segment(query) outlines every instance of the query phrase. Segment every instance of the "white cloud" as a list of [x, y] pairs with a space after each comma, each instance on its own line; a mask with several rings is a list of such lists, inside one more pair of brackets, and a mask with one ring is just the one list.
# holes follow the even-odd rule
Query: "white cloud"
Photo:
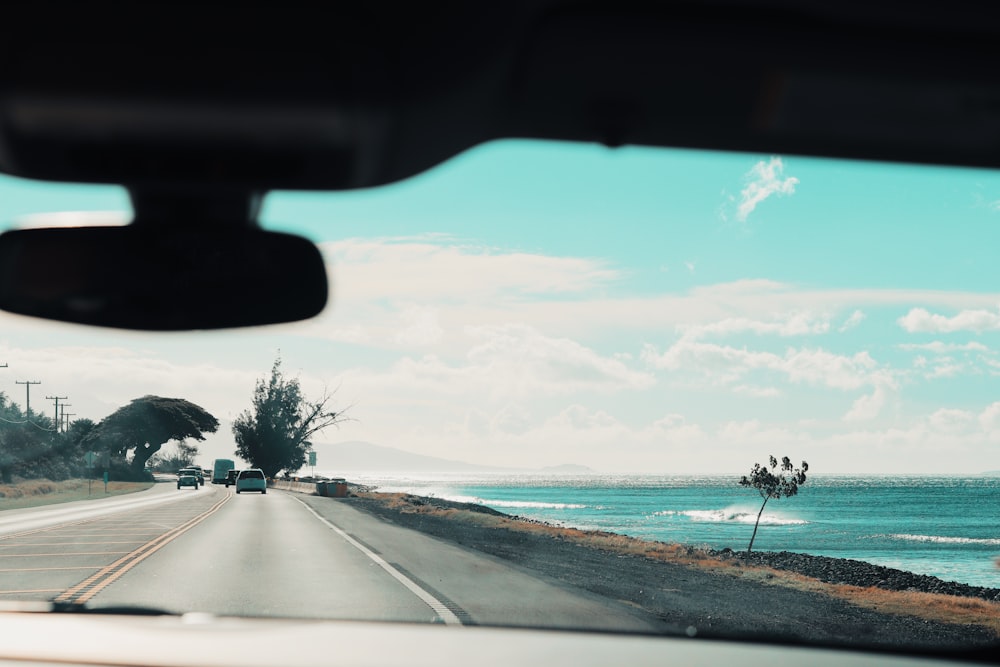
[[426, 346], [441, 341], [443, 330], [438, 323], [437, 313], [435, 309], [411, 305], [403, 310], [400, 314], [400, 328], [393, 337], [393, 342], [406, 346]]
[[946, 354], [954, 352], [968, 351], [981, 352], [989, 352], [989, 348], [981, 343], [973, 341], [966, 343], [959, 344], [955, 343], [947, 343], [940, 341], [934, 341], [929, 343], [914, 344], [910, 343], [898, 345], [899, 349], [910, 351], [925, 351], [940, 354]]
[[885, 385], [877, 384], [871, 395], [864, 395], [855, 400], [850, 410], [844, 415], [843, 420], [848, 422], [865, 421], [871, 420], [875, 418], [880, 414], [886, 403], [887, 399], [887, 391]]
[[528, 326], [511, 324], [499, 327], [467, 327], [466, 332], [480, 342], [469, 350], [466, 356], [470, 366], [489, 372], [487, 380], [494, 387], [504, 384], [519, 392], [532, 387], [549, 392], [562, 393], [572, 391], [605, 391], [629, 388], [637, 389], [650, 387], [654, 382], [652, 374], [630, 369], [621, 359], [603, 356], [591, 349], [569, 339], [548, 337]]
[[844, 390], [852, 390], [877, 384], [895, 386], [887, 369], [881, 368], [866, 351], [849, 356], [835, 354], [822, 349], [788, 348], [783, 355], [774, 353], [681, 339], [660, 355], [653, 346], [647, 346], [642, 357], [654, 367], [664, 370], [688, 370], [714, 377], [717, 383], [731, 384], [755, 371], [771, 371], [784, 375], [790, 382], [822, 386]]
[[512, 295], [529, 296], [586, 292], [619, 279], [621, 275], [601, 260], [570, 257], [559, 257], [512, 251], [505, 252], [478, 246], [463, 245], [445, 236], [429, 239], [351, 239], [321, 244], [331, 272], [337, 299], [351, 302], [435, 300], [495, 298], [498, 294], [507, 297]]
[[766, 387], [747, 385], [742, 384], [740, 385], [735, 385], [731, 388], [735, 393], [755, 397], [764, 397], [768, 398], [780, 396], [781, 392], [776, 387]]
[[841, 355], [821, 349], [789, 348], [782, 354], [695, 341], [683, 338], [661, 354], [653, 346], [647, 345], [642, 355], [644, 360], [655, 368], [671, 371], [670, 377], [675, 380], [688, 376], [700, 378], [710, 386], [723, 387], [740, 394], [758, 396], [775, 396], [781, 392], [775, 387], [764, 388], [747, 380], [762, 373], [778, 374], [788, 383], [846, 391], [871, 388], [871, 394], [859, 397], [843, 418], [847, 421], [869, 420], [879, 415], [886, 403], [890, 390], [895, 390], [897, 383], [892, 370], [876, 362], [868, 353], [863, 351], [850, 355]]
[[965, 429], [976, 420], [976, 416], [972, 412], [965, 410], [946, 408], [942, 408], [931, 414], [928, 418], [928, 423], [931, 428], [938, 431], [960, 431]]
[[976, 417], [983, 431], [990, 432], [1000, 432], [1000, 401], [990, 404]]
[[402, 357], [385, 372], [358, 370], [350, 372], [350, 382], [371, 394], [380, 395], [406, 390], [465, 397], [467, 401], [499, 401], [522, 400], [539, 396], [563, 396], [580, 392], [606, 393], [629, 389], [646, 389], [655, 383], [654, 375], [634, 369], [616, 356], [605, 356], [570, 339], [549, 337], [526, 325], [509, 324], [502, 326], [465, 327], [464, 335], [465, 353], [449, 360], [435, 354], [426, 354], [418, 358]]
[[768, 161], [761, 161], [754, 165], [745, 177], [747, 182], [745, 187], [741, 191], [741, 197], [737, 209], [737, 219], [744, 222], [758, 205], [772, 195], [789, 195], [794, 193], [795, 187], [799, 182], [799, 178], [791, 177], [783, 178], [783, 163], [779, 157], [773, 157]]
[[979, 333], [986, 331], [1000, 331], [1000, 311], [990, 311], [983, 309], [963, 310], [953, 317], [948, 317], [938, 314], [933, 314], [923, 308], [913, 308], [907, 314], [897, 320], [898, 324], [909, 333], [952, 333], [960, 331], [973, 331]]
[[755, 320], [745, 317], [731, 317], [713, 323], [693, 325], [681, 328], [685, 339], [695, 340], [710, 336], [724, 336], [748, 332], [760, 335], [775, 335], [783, 337], [822, 334], [829, 330], [829, 319], [825, 317], [817, 317], [807, 312], [792, 313], [767, 321]]
[[860, 310], [855, 310], [845, 322], [841, 326], [838, 330], [844, 332], [858, 326], [865, 318], [865, 314]]
[[599, 259], [555, 257], [495, 250], [461, 244], [448, 237], [423, 237], [415, 239], [352, 239], [323, 245], [330, 264], [332, 302], [320, 317], [286, 330], [292, 335], [384, 347], [407, 347], [399, 334], [403, 313], [415, 305], [433, 311], [441, 336], [421, 336], [426, 345], [437, 345], [436, 352], [458, 344], [465, 325], [501, 326], [513, 322], [527, 322], [550, 335], [579, 338], [582, 330], [589, 334], [622, 331], [661, 332], [679, 327], [718, 326], [723, 320], [763, 322], [757, 329], [785, 327], [787, 331], [772, 331], [778, 335], [795, 335], [791, 328], [798, 323], [790, 314], [810, 318], [813, 331], [864, 307], [882, 308], [915, 303], [972, 309], [995, 306], [1000, 300], [1000, 294], [919, 290], [812, 290], [770, 280], [752, 279], [694, 287], [687, 291], [628, 297], [607, 294], [628, 278], [612, 265]]

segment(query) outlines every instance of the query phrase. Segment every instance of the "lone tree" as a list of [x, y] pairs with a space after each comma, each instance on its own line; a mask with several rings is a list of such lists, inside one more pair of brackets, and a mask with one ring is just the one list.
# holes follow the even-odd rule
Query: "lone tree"
[[114, 456], [125, 456], [130, 449], [135, 451], [130, 465], [132, 476], [141, 478], [146, 462], [170, 440], [181, 442], [186, 438], [204, 441], [204, 433], [215, 433], [220, 425], [216, 418], [199, 406], [183, 399], [148, 395], [133, 400], [104, 419], [88, 435], [89, 441]]
[[331, 396], [325, 392], [315, 403], [305, 400], [298, 379], [286, 379], [280, 368], [281, 360], [279, 356], [274, 362], [269, 379], [258, 380], [254, 393], [251, 409], [246, 410], [234, 420], [232, 428], [236, 444], [236, 455], [262, 470], [266, 477], [275, 477], [281, 470], [296, 471], [305, 465], [308, 452], [313, 449], [309, 438], [315, 433], [345, 420], [344, 411], [336, 412], [327, 408]]
[[750, 476], [743, 476], [739, 482], [741, 486], [755, 488], [763, 498], [763, 502], [755, 523], [754, 530], [747, 551], [750, 553], [758, 528], [760, 519], [768, 500], [794, 496], [798, 493], [798, 488], [806, 482], [807, 462], [803, 461], [800, 468], [794, 469], [790, 459], [786, 456], [781, 459], [780, 468], [777, 460], [772, 454], [769, 458], [770, 468], [755, 463]]

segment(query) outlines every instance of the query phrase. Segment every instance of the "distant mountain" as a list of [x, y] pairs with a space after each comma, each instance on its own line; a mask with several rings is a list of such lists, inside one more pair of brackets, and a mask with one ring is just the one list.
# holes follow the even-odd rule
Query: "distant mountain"
[[314, 443], [314, 449], [317, 454], [317, 468], [326, 471], [336, 471], [336, 474], [355, 472], [376, 473], [485, 473], [491, 472], [526, 473], [584, 473], [593, 472], [589, 467], [574, 465], [561, 465], [538, 469], [478, 465], [456, 460], [428, 456], [362, 441], [349, 441], [337, 443]]
[[459, 461], [417, 454], [398, 449], [360, 441], [350, 441], [338, 443], [317, 443], [313, 446], [318, 458], [317, 468], [349, 472], [464, 473], [491, 472], [526, 472], [522, 469], [484, 466]]

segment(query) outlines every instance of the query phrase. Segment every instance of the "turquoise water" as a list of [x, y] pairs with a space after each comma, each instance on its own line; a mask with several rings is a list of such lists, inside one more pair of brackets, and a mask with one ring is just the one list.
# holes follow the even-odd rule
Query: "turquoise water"
[[[753, 550], [792, 551], [860, 560], [979, 586], [1000, 587], [1000, 477], [889, 477], [813, 476], [794, 498], [768, 501]], [[353, 476], [351, 480], [373, 484], [383, 491], [399, 491], [483, 504], [503, 512], [583, 528], [600, 529], [648, 539], [724, 548], [746, 549], [761, 502], [755, 491], [741, 488], [731, 476], [440, 476], [434, 478]]]

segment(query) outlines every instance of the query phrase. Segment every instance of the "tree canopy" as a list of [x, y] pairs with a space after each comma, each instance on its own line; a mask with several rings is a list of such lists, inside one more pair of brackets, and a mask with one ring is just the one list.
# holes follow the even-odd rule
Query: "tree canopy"
[[753, 533], [747, 551], [750, 552], [758, 529], [761, 516], [768, 500], [794, 496], [798, 493], [798, 488], [806, 482], [807, 462], [803, 461], [800, 468], [795, 469], [788, 456], [782, 457], [780, 465], [776, 458], [772, 454], [769, 458], [770, 467], [755, 463], [749, 476], [743, 476], [739, 482], [741, 486], [755, 488], [764, 500], [757, 516]]
[[337, 412], [327, 408], [332, 396], [325, 393], [315, 402], [309, 401], [303, 396], [299, 381], [294, 378], [286, 378], [280, 369], [281, 361], [279, 356], [273, 364], [269, 378], [257, 380], [251, 407], [240, 414], [231, 426], [237, 445], [235, 454], [262, 470], [267, 477], [275, 477], [281, 470], [294, 471], [305, 465], [308, 452], [313, 449], [309, 438], [314, 434], [345, 419], [344, 410]]
[[46, 416], [33, 413], [30, 417], [15, 404], [9, 401], [5, 394], [0, 391], [0, 481], [7, 483], [11, 482], [14, 475], [23, 476], [34, 476], [36, 472], [52, 473], [50, 464], [54, 457], [55, 448], [53, 438], [55, 430], [51, 420]]
[[204, 442], [204, 433], [215, 433], [220, 425], [215, 417], [199, 406], [184, 399], [147, 395], [133, 400], [104, 419], [91, 432], [88, 437], [89, 442], [114, 456], [125, 457], [129, 451], [134, 451], [130, 466], [133, 476], [140, 477], [148, 459], [170, 440], [181, 441], [188, 438]]

